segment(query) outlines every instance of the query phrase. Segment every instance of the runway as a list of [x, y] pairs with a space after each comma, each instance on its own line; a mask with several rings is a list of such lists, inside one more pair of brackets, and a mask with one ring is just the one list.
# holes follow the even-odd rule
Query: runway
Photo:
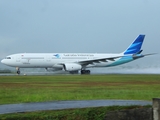
[[131, 100], [81, 100], [83, 101], [78, 100], [76, 101], [54, 101], [46, 102], [28, 103], [14, 104], [0, 105], [0, 114], [18, 113], [29, 112], [37, 111], [50, 110], [60, 110], [65, 109], [82, 108], [94, 107], [109, 106], [124, 106], [139, 105], [143, 106], [146, 105], [150, 105], [153, 103], [149, 101]]

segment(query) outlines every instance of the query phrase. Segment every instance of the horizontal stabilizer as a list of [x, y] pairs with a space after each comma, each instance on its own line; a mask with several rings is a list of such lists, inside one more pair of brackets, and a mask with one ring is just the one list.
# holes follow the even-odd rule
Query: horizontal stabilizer
[[148, 54], [144, 54], [143, 56], [146, 56], [158, 54], [159, 53], [152, 53]]

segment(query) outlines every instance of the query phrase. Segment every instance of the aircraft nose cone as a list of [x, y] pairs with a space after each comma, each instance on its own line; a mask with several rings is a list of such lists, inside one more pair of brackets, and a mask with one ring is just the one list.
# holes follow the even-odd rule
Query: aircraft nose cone
[[5, 64], [4, 63], [4, 59], [0, 61], [2, 62], [1, 63]]

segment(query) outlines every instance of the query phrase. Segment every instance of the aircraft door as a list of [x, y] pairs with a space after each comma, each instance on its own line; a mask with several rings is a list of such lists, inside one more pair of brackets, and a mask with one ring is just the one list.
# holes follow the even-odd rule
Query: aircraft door
[[20, 56], [17, 56], [16, 58], [16, 62], [21, 62]]
[[51, 57], [47, 56], [46, 55], [46, 60], [47, 62], [51, 62]]

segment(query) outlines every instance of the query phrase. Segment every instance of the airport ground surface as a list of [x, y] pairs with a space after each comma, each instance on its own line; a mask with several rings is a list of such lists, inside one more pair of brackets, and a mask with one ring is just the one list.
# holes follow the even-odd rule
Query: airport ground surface
[[0, 105], [0, 114], [18, 113], [22, 113], [29, 112], [37, 111], [54, 110], [73, 109], [82, 108], [100, 107], [113, 106], [143, 106], [150, 105], [153, 103], [148, 101], [132, 100], [83, 100], [77, 101], [79, 100], [75, 100], [73, 101], [56, 101], [44, 102], [30, 103], [12, 104], [4, 105]]
[[[82, 99], [85, 106], [86, 100], [89, 105], [95, 105], [95, 102], [89, 102], [89, 100], [112, 100], [109, 102], [113, 102], [114, 100], [145, 100], [150, 101], [154, 98], [160, 97], [160, 75], [138, 74], [139, 75], [133, 74], [134, 75], [128, 74], [114, 74], [107, 75], [67, 75], [45, 76], [0, 76], [0, 102], [1, 106], [8, 104], [28, 103], [39, 102], [46, 104], [47, 101], [60, 101], [58, 102], [65, 101], [70, 101], [74, 103], [77, 101], [82, 102], [76, 104], [83, 105]], [[34, 107], [34, 104], [32, 104], [33, 109], [38, 107]], [[127, 101], [124, 101], [123, 105], [127, 103]], [[62, 106], [57, 102], [61, 107], [66, 105], [63, 104]], [[87, 104], [86, 107], [90, 107]], [[49, 106], [48, 109], [52, 109]], [[146, 102], [144, 101], [143, 105]], [[40, 106], [43, 104], [39, 105]]]

